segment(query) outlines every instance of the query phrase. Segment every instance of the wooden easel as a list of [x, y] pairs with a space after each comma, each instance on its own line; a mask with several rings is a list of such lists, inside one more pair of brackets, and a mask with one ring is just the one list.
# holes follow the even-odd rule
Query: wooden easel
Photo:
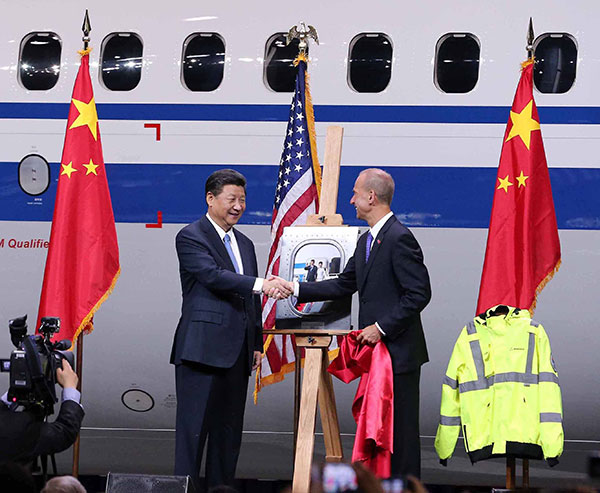
[[329, 363], [328, 348], [334, 336], [347, 334], [350, 330], [293, 329], [273, 330], [277, 334], [294, 335], [297, 348], [305, 348], [304, 375], [301, 386], [300, 395], [295, 395], [295, 401], [300, 403], [297, 424], [296, 422], [297, 436], [295, 444], [293, 481], [292, 488], [292, 493], [307, 493], [310, 489], [310, 475], [314, 449], [316, 415], [318, 402], [323, 431], [327, 462], [341, 462], [343, 455], [332, 379], [327, 370]]
[[[296, 356], [296, 365], [295, 409], [299, 402], [299, 408], [295, 413], [295, 448], [292, 493], [307, 493], [310, 488], [310, 475], [314, 448], [316, 413], [318, 401], [323, 430], [326, 452], [326, 461], [331, 462], [340, 462], [343, 457], [333, 385], [331, 375], [326, 371], [329, 364], [328, 349], [333, 336], [348, 334], [349, 330], [291, 329], [270, 331], [268, 333], [294, 335], [297, 349]], [[330, 126], [327, 130], [319, 212], [307, 218], [306, 226], [343, 226], [342, 215], [336, 213], [340, 168], [343, 128], [338, 126]], [[299, 376], [299, 348], [305, 348], [304, 377], [301, 386]]]

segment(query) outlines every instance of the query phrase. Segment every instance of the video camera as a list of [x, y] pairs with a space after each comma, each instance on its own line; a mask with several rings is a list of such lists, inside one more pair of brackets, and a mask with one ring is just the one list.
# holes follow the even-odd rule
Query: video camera
[[71, 340], [63, 340], [54, 343], [50, 341], [51, 337], [60, 330], [60, 319], [55, 317], [45, 317], [41, 319], [41, 324], [37, 335], [27, 336], [27, 315], [9, 321], [9, 329], [12, 343], [17, 349], [12, 352], [9, 359], [0, 360], [2, 372], [10, 372], [10, 385], [8, 393], [8, 400], [12, 409], [22, 406], [25, 410], [35, 413], [41, 420], [54, 413], [54, 405], [58, 400], [55, 389], [57, 369], [62, 367], [62, 358], [66, 359], [69, 364], [74, 368], [74, 354], [68, 350], [71, 346]]

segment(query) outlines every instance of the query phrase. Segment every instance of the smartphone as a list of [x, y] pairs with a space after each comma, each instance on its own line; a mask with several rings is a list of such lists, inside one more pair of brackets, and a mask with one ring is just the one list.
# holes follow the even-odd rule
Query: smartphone
[[398, 477], [393, 477], [391, 478], [382, 480], [381, 483], [384, 493], [401, 493], [404, 491], [406, 484], [404, 478]]
[[350, 464], [342, 463], [326, 463], [323, 465], [322, 476], [322, 483], [323, 493], [354, 492], [358, 490], [358, 484], [356, 474], [354, 470]]

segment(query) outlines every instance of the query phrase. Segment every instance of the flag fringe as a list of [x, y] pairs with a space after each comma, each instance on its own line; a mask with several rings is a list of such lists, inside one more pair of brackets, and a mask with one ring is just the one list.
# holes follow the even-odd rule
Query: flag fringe
[[[257, 405], [258, 399], [258, 393], [265, 387], [269, 385], [283, 381], [285, 379], [285, 375], [295, 370], [296, 361], [293, 362], [284, 364], [279, 371], [265, 377], [261, 377], [260, 373], [262, 362], [256, 370], [255, 381], [255, 386], [253, 394], [254, 404]], [[272, 341], [274, 336], [273, 334], [269, 334], [264, 344], [263, 355], [264, 356]], [[339, 352], [339, 346], [338, 348], [328, 351], [328, 357], [330, 362], [338, 356]], [[305, 359], [301, 357], [301, 367], [304, 368]]]
[[258, 366], [255, 373], [255, 382], [253, 393], [253, 399], [254, 405], [257, 405], [258, 397], [258, 392], [260, 391], [261, 383], [261, 379], [260, 375], [262, 368], [262, 357], [264, 357], [264, 352], [261, 356], [261, 361]]
[[297, 67], [300, 62], [302, 61], [306, 63], [308, 66], [308, 58], [304, 52], [300, 52], [294, 60], [293, 63], [294, 67]]
[[261, 375], [262, 369], [262, 359], [265, 355], [273, 339], [273, 334], [269, 334], [266, 340], [263, 344], [263, 349], [261, 357], [261, 362], [256, 370], [255, 379], [255, 385], [253, 395], [254, 404], [257, 406], [258, 394], [264, 385], [262, 379]]
[[521, 70], [522, 72], [525, 68], [534, 63], [535, 59], [532, 57], [523, 62], [521, 62]]
[[81, 323], [75, 333], [73, 337], [72, 344], [72, 348], [73, 348], [78, 337], [83, 330], [87, 334], [91, 333], [94, 329], [93, 324], [91, 321], [94, 315], [99, 308], [112, 292], [116, 283], [116, 282], [120, 275], [121, 271], [120, 266], [112, 281], [109, 287], [100, 299], [86, 316]]
[[[321, 168], [319, 163], [316, 145], [316, 137], [314, 115], [314, 111], [310, 89], [310, 77], [307, 70], [305, 72], [305, 99], [307, 123], [309, 134], [309, 138], [312, 156], [310, 157], [313, 164], [313, 171], [318, 198], [320, 199], [321, 187]], [[301, 61], [305, 62], [308, 68], [308, 58], [305, 53], [299, 53], [293, 62], [294, 66], [298, 66]]]
[[537, 297], [558, 271], [561, 265], [562, 261], [563, 260], [559, 259], [553, 268], [540, 283], [537, 287], [535, 293], [533, 301], [528, 311], [530, 312], [531, 316], [533, 316], [537, 303]]
[[314, 114], [314, 109], [313, 107], [309, 84], [309, 76], [308, 72], [305, 72], [305, 98], [307, 125], [309, 134], [311, 153], [311, 160], [313, 164], [313, 171], [315, 180], [315, 184], [317, 191], [317, 195], [320, 201], [321, 187], [321, 168], [319, 163], [316, 142], [316, 136]]
[[[279, 382], [284, 380], [286, 374], [291, 372], [295, 370], [295, 362], [296, 361], [284, 364], [279, 371], [270, 375], [261, 378], [261, 389], [266, 386]], [[304, 368], [304, 358], [301, 358], [301, 364]]]
[[[291, 372], [295, 367], [295, 362], [285, 364], [281, 369], [281, 370], [265, 377], [261, 377], [262, 363], [262, 359], [261, 357], [261, 362], [256, 370], [255, 379], [255, 386], [253, 396], [254, 404], [257, 405], [258, 399], [258, 394], [265, 386], [282, 381], [287, 373]], [[262, 357], [263, 359], [274, 338], [274, 334], [269, 334], [263, 345]]]

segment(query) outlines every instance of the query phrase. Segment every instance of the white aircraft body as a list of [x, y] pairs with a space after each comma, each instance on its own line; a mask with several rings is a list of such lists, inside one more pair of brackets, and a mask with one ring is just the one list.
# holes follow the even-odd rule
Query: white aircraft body
[[[471, 465], [460, 443], [446, 470], [438, 464], [432, 445], [438, 422], [442, 378], [459, 330], [474, 316], [500, 150], [525, 51], [528, 21], [533, 18], [537, 46], [545, 39], [572, 39], [577, 51], [573, 59], [556, 62], [576, 67], [576, 77], [564, 93], [534, 90], [553, 189], [562, 250], [562, 267], [539, 297], [535, 318], [547, 328], [560, 377], [564, 405], [565, 459], [554, 470], [542, 463], [532, 463], [532, 485], [584, 478], [586, 451], [600, 447], [600, 371], [597, 303], [600, 272], [600, 98], [599, 5], [596, 1], [519, 1], [323, 2], [119, 2], [108, 0], [88, 5], [91, 22], [91, 73], [119, 241], [122, 273], [114, 291], [95, 316], [95, 331], [84, 339], [83, 402], [86, 411], [81, 446], [81, 474], [120, 472], [171, 473], [174, 453], [175, 396], [174, 371], [168, 360], [181, 302], [174, 238], [179, 229], [205, 213], [204, 180], [214, 169], [234, 167], [248, 177], [247, 208], [239, 228], [255, 242], [260, 270], [265, 271], [270, 238], [270, 218], [291, 93], [272, 91], [264, 71], [273, 54], [264, 48], [272, 36], [303, 20], [317, 29], [321, 44], [310, 43], [310, 83], [315, 112], [319, 158], [323, 159], [326, 127], [333, 124], [345, 127], [338, 209], [348, 224], [359, 225], [349, 201], [355, 176], [365, 167], [383, 167], [396, 179], [393, 212], [413, 231], [423, 249], [434, 296], [422, 315], [431, 361], [423, 367], [421, 379], [421, 428], [425, 482], [472, 484], [504, 481], [502, 460]], [[74, 0], [13, 2], [4, 0], [0, 55], [0, 324], [28, 312], [30, 322], [36, 318], [47, 249], [68, 109], [78, 64], [84, 6]], [[264, 389], [254, 407], [250, 385], [239, 477], [290, 478], [292, 469], [293, 375]], [[222, 79], [214, 90], [194, 91], [184, 85], [183, 67], [184, 45], [195, 32], [223, 42]], [[447, 37], [472, 39], [480, 47], [476, 83], [467, 92], [446, 92], [436, 70], [445, 64], [436, 51]], [[362, 60], [350, 52], [357, 42], [371, 36], [394, 50], [383, 68], [390, 80], [379, 92], [362, 92], [348, 72]], [[144, 51], [118, 67], [139, 74], [139, 82], [130, 90], [112, 90], [107, 78], [118, 63], [102, 65], [109, 38], [141, 39]], [[60, 39], [60, 59], [49, 71], [59, 76], [50, 89], [32, 89], [27, 78], [36, 79], [36, 68], [24, 67], [24, 48], [45, 38]], [[350, 454], [355, 427], [350, 409], [356, 386], [335, 382], [345, 453]], [[44, 157], [50, 168], [47, 190], [32, 196], [23, 190], [44, 177], [18, 166], [27, 155]], [[0, 356], [8, 357], [12, 348], [7, 328], [0, 340]], [[58, 462], [66, 473], [72, 456], [62, 453]], [[156, 222], [161, 211], [162, 227], [146, 227]], [[7, 374], [0, 375], [0, 384], [8, 386]], [[160, 141], [155, 128], [145, 124], [160, 124]], [[317, 437], [317, 452], [324, 450]]]

